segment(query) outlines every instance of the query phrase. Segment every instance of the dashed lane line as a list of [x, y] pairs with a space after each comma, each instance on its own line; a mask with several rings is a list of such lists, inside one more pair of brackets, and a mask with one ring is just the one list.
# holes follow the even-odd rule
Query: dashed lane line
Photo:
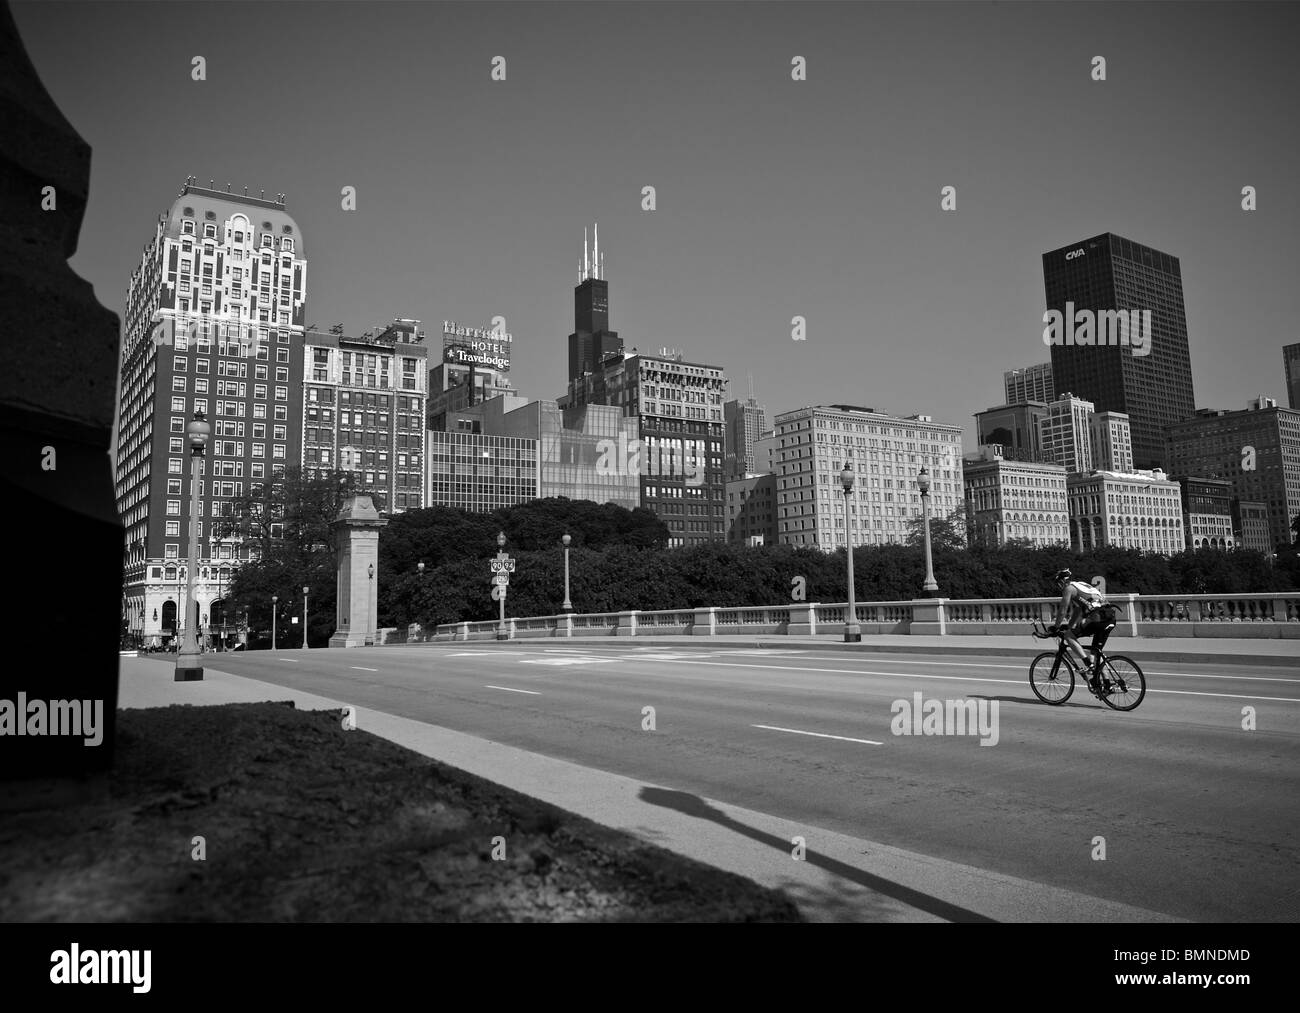
[[755, 724], [750, 727], [804, 735], [872, 745], [883, 745], [882, 742], [835, 735], [826, 733], [822, 733], [771, 726]]

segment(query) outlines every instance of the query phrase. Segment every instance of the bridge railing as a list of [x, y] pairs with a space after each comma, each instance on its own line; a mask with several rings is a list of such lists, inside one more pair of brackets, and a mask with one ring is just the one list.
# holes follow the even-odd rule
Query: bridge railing
[[[506, 619], [510, 638], [590, 636], [719, 635], [750, 634], [840, 636], [848, 613], [848, 603], [792, 603], [773, 606], [581, 613]], [[1268, 638], [1300, 639], [1300, 592], [1202, 595], [1161, 595], [1111, 594], [1108, 599], [1120, 612], [1114, 636]], [[1051, 622], [1058, 597], [959, 600], [942, 598], [855, 603], [855, 614], [863, 634], [986, 635], [1027, 635], [1033, 621]], [[494, 639], [498, 631], [498, 620], [445, 624], [423, 631], [418, 639], [440, 641]]]

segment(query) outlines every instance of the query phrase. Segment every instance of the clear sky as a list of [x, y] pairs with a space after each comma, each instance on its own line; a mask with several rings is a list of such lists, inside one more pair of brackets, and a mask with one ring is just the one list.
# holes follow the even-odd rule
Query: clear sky
[[[1002, 371], [1045, 361], [1041, 253], [1110, 230], [1181, 258], [1197, 406], [1239, 408], [1260, 392], [1285, 402], [1280, 346], [1300, 339], [1295, 315], [1300, 167], [1300, 7], [1287, 3], [421, 3], [13, 3], [14, 17], [47, 90], [93, 149], [90, 202], [73, 266], [119, 314], [133, 266], [186, 176], [286, 196], [308, 256], [308, 322], [356, 333], [399, 316], [423, 319], [432, 336], [445, 318], [480, 327], [501, 314], [515, 338], [511, 378], [524, 395], [554, 398], [563, 392], [583, 227], [598, 220], [610, 289], [611, 323], [629, 348], [678, 347], [690, 359], [725, 366], [741, 398], [750, 372], [769, 414], [814, 403], [855, 403], [898, 414], [926, 413], [971, 431], [973, 412], [1002, 402]], [[1241, 188], [1257, 187], [1258, 211], [1241, 210]], [[357, 187], [357, 211], [341, 210], [341, 187]], [[657, 210], [641, 211], [641, 187], [657, 187]], [[940, 211], [941, 187], [956, 187], [957, 210]], [[792, 316], [807, 318], [807, 341], [791, 341]], [[807, 58], [807, 81], [791, 81], [793, 56]], [[1107, 58], [1107, 81], [1090, 79], [1093, 56]], [[506, 81], [491, 81], [491, 59], [506, 57]], [[206, 58], [207, 80], [191, 80], [193, 56]]]

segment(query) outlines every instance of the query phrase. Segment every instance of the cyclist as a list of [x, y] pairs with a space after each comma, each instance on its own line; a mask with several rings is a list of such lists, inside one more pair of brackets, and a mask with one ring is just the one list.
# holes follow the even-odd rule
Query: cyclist
[[[1073, 581], [1070, 569], [1061, 569], [1054, 576], [1054, 581], [1063, 595], [1056, 609], [1055, 622], [1051, 632], [1060, 632], [1070, 650], [1082, 664], [1085, 672], [1090, 672], [1089, 683], [1094, 692], [1099, 692], [1100, 661], [1101, 651], [1116, 623], [1116, 613], [1097, 588], [1083, 581]], [[1096, 655], [1096, 664], [1091, 664], [1084, 649], [1078, 642], [1078, 637], [1092, 634], [1092, 646]]]

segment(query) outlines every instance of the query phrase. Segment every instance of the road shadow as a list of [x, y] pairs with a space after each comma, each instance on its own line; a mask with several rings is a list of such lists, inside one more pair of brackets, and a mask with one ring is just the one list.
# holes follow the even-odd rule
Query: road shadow
[[1103, 706], [1100, 702], [1091, 697], [1081, 700], [1072, 695], [1070, 700], [1062, 704], [1048, 704], [1032, 696], [1017, 697], [1013, 696], [977, 694], [966, 694], [967, 698], [1032, 705], [1036, 706], [1069, 708], [1095, 706], [1099, 707]]
[[[809, 864], [863, 887], [947, 921], [962, 923], [992, 923], [996, 920], [890, 881], [834, 859], [809, 851], [805, 859]], [[638, 796], [645, 802], [672, 810], [697, 819], [709, 821], [743, 836], [769, 846], [789, 859], [791, 846], [789, 841], [737, 821], [691, 793], [653, 787], [643, 786]]]

